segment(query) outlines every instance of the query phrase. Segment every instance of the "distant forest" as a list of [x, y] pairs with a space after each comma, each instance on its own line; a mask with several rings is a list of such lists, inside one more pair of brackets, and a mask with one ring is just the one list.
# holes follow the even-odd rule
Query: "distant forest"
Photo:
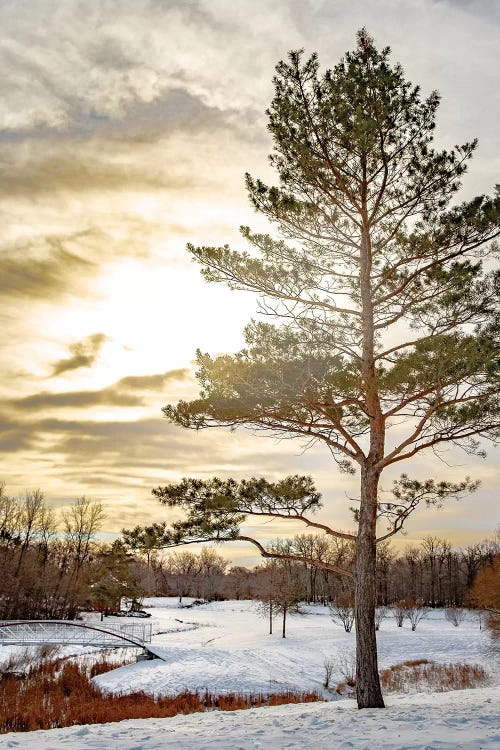
[[[269, 560], [253, 568], [232, 565], [214, 549], [207, 547], [196, 551], [136, 550], [120, 538], [109, 544], [97, 540], [104, 516], [101, 505], [83, 496], [58, 516], [46, 503], [43, 494], [37, 490], [13, 498], [0, 486], [0, 619], [75, 618], [81, 610], [92, 609], [110, 613], [119, 609], [123, 598], [140, 603], [145, 596], [165, 596], [192, 597], [207, 601], [230, 599], [254, 599], [288, 608], [299, 602], [330, 604], [351, 602], [352, 579], [316, 565], [279, 560]], [[457, 549], [444, 539], [428, 536], [418, 545], [409, 544], [399, 552], [387, 542], [379, 545], [377, 561], [378, 606], [389, 606], [402, 601], [413, 601], [427, 607], [473, 606], [495, 609], [499, 590], [500, 535]], [[352, 543], [319, 535], [304, 534], [275, 543], [280, 550], [292, 549], [312, 558], [354, 569], [354, 550]]]

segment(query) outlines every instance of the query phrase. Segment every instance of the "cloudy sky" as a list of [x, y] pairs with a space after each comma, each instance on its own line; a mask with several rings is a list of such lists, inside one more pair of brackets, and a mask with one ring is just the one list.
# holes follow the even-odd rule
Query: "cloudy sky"
[[[150, 494], [151, 487], [189, 475], [280, 476], [289, 472], [312, 473], [327, 503], [322, 517], [349, 527], [348, 496], [355, 493], [354, 481], [338, 475], [325, 449], [303, 453], [299, 444], [219, 431], [196, 434], [169, 425], [161, 416], [160, 406], [197, 393], [191, 364], [196, 346], [212, 353], [237, 350], [242, 344], [241, 330], [256, 309], [254, 297], [205, 284], [184, 250], [187, 242], [241, 246], [238, 225], [265, 226], [248, 204], [243, 183], [244, 171], [272, 180], [266, 158], [270, 148], [264, 111], [271, 98], [274, 65], [293, 47], [318, 52], [323, 66], [332, 66], [354, 43], [355, 31], [365, 24], [380, 46], [390, 45], [412, 81], [420, 83], [425, 94], [437, 88], [443, 96], [436, 139], [445, 147], [478, 137], [481, 145], [464, 182], [463, 197], [490, 192], [500, 177], [500, 144], [498, 83], [500, 4], [494, 0], [273, 0], [2, 0], [0, 7], [2, 94], [0, 101], [0, 212], [1, 377], [0, 474], [11, 494], [39, 485], [54, 506], [64, 505], [83, 493], [103, 501], [107, 510], [106, 532], [164, 517]], [[482, 462], [450, 451], [443, 462], [424, 455], [410, 468], [413, 475], [450, 477], [469, 473], [484, 480], [480, 494], [436, 514], [422, 512], [409, 523], [407, 542], [432, 532], [462, 544], [491, 534], [498, 522], [494, 493], [495, 455]], [[232, 552], [232, 559], [251, 561], [246, 549]], [[265, 526], [262, 536], [275, 537], [278, 528]]]

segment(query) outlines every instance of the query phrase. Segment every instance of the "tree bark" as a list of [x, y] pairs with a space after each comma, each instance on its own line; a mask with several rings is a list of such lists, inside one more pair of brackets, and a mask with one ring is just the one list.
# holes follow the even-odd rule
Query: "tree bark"
[[361, 502], [358, 537], [356, 547], [356, 581], [355, 604], [356, 636], [356, 689], [358, 708], [384, 707], [384, 703], [379, 680], [375, 623], [376, 586], [376, 545], [375, 541], [377, 488], [379, 476], [376, 471], [363, 468], [361, 479]]

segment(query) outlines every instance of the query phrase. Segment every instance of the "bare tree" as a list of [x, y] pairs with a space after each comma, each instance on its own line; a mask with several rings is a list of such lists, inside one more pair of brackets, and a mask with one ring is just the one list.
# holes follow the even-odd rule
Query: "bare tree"
[[203, 548], [199, 556], [199, 571], [197, 585], [197, 592], [199, 596], [210, 601], [214, 600], [220, 596], [220, 590], [225, 572], [228, 566], [229, 562], [213, 549], [207, 548]]
[[[260, 578], [258, 593], [259, 598], [257, 603], [256, 610], [259, 615], [267, 620], [269, 625], [269, 634], [273, 635], [273, 622], [279, 611], [279, 607], [276, 598], [276, 582], [273, 578], [273, 570], [267, 569]], [[266, 568], [269, 566], [261, 566]]]
[[354, 596], [349, 594], [345, 594], [337, 597], [336, 601], [329, 607], [332, 620], [336, 623], [341, 623], [347, 633], [351, 632], [355, 619]]
[[253, 599], [257, 593], [255, 581], [255, 577], [252, 571], [243, 566], [232, 566], [226, 576], [225, 587], [225, 594], [238, 600], [243, 599]]
[[398, 627], [402, 627], [406, 616], [406, 602], [402, 600], [397, 602], [392, 605], [391, 610], [392, 615], [396, 621]]
[[410, 622], [412, 631], [415, 631], [419, 622], [427, 616], [429, 609], [420, 602], [410, 600], [406, 602], [406, 616]]
[[422, 547], [428, 559], [430, 566], [430, 582], [431, 590], [430, 603], [432, 607], [436, 607], [436, 566], [438, 558], [441, 553], [442, 541], [436, 537], [429, 535], [422, 540]]
[[282, 638], [286, 637], [287, 616], [291, 609], [299, 603], [302, 593], [299, 580], [299, 571], [286, 560], [270, 560], [260, 567], [261, 574], [260, 581], [259, 603], [256, 608], [260, 615], [267, 618], [269, 623], [269, 634], [273, 634], [273, 620], [280, 614], [282, 619]]
[[21, 518], [19, 501], [5, 492], [5, 483], [0, 483], [0, 540], [5, 550], [20, 542], [21, 536]]
[[199, 575], [201, 567], [199, 557], [200, 556], [188, 551], [175, 552], [169, 556], [168, 562], [176, 593], [179, 598], [179, 603], [182, 603], [183, 597], [192, 595], [195, 583]]
[[395, 551], [388, 540], [388, 541], [380, 543], [377, 547], [377, 564], [376, 562], [378, 598], [382, 604], [387, 605], [389, 601], [389, 579], [390, 571], [396, 555]]
[[466, 613], [464, 609], [460, 607], [452, 606], [454, 607], [447, 607], [445, 610], [445, 614], [446, 620], [452, 624], [457, 627], [462, 623], [465, 618]]
[[72, 555], [75, 570], [77, 574], [89, 557], [91, 543], [101, 527], [104, 517], [104, 513], [102, 504], [82, 495], [69, 509], [63, 512], [63, 519], [65, 538]]
[[71, 572], [65, 592], [65, 602], [69, 604], [71, 616], [75, 615], [77, 607], [76, 602], [79, 596], [78, 592], [83, 583], [82, 579], [84, 568], [89, 560], [94, 539], [96, 534], [101, 527], [104, 516], [102, 504], [82, 495], [68, 510], [63, 511], [64, 536], [68, 551], [71, 568]]
[[276, 552], [283, 555], [283, 558], [269, 561], [269, 564], [275, 566], [275, 588], [274, 597], [275, 603], [282, 618], [282, 638], [286, 637], [287, 616], [292, 609], [298, 605], [302, 598], [303, 592], [300, 581], [299, 569], [296, 564], [286, 558], [289, 542], [278, 541], [270, 548]]
[[376, 608], [375, 615], [375, 627], [377, 631], [378, 631], [383, 620], [387, 617], [388, 611], [388, 607], [384, 606]]
[[27, 550], [32, 540], [37, 535], [44, 510], [44, 497], [42, 492], [38, 489], [31, 491], [26, 491], [24, 496], [20, 504], [19, 515], [20, 538], [21, 542], [20, 553], [15, 574], [17, 576], [20, 570]]

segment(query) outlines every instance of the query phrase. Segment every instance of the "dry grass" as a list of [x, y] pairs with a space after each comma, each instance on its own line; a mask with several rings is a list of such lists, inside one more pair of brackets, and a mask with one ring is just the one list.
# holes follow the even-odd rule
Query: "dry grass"
[[289, 703], [313, 702], [321, 699], [317, 693], [289, 693], [266, 695], [260, 694], [246, 695], [230, 694], [217, 696], [209, 693], [186, 692], [174, 697], [155, 698], [142, 692], [125, 695], [103, 694], [91, 681], [91, 677], [116, 668], [116, 663], [101, 661], [91, 667], [58, 659], [32, 667], [26, 676], [6, 673], [0, 681], [0, 733], [46, 729], [85, 724], [92, 724], [140, 718], [160, 718], [214, 709], [228, 711], [268, 705], [279, 705]]
[[439, 664], [425, 660], [416, 660], [394, 665], [380, 672], [381, 685], [385, 692], [409, 693], [418, 692], [441, 692], [479, 687], [487, 684], [489, 677], [485, 670], [480, 665], [460, 664]]
[[500, 612], [490, 612], [487, 617], [486, 624], [491, 636], [495, 638], [500, 638]]
[[59, 651], [58, 646], [48, 645], [43, 645], [35, 648], [31, 647], [16, 650], [8, 654], [0, 663], [0, 680], [5, 676], [10, 676], [14, 674], [21, 676], [28, 674], [29, 671], [45, 662], [56, 659]]
[[[383, 693], [442, 692], [480, 687], [489, 683], [489, 675], [480, 665], [458, 664], [438, 664], [425, 659], [404, 661], [379, 672]], [[356, 697], [355, 682], [346, 681], [338, 684], [335, 691], [339, 694], [350, 697]]]

